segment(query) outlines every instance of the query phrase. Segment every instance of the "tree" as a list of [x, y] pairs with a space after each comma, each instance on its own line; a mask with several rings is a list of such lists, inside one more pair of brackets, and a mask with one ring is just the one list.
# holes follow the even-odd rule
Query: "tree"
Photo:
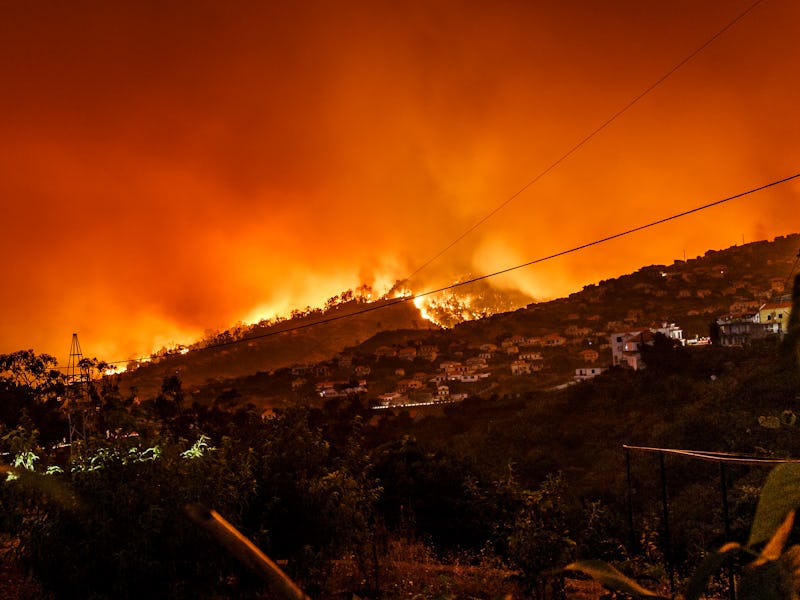
[[797, 275], [794, 281], [792, 306], [787, 333], [784, 338], [781, 350], [784, 358], [790, 367], [796, 368], [800, 366], [800, 275]]
[[0, 355], [0, 383], [5, 388], [9, 387], [26, 388], [38, 391], [51, 391], [57, 383], [62, 383], [63, 379], [56, 369], [57, 361], [55, 357], [45, 354], [36, 355], [31, 349]]
[[457, 549], [478, 552], [491, 540], [498, 511], [503, 509], [485, 481], [480, 476], [469, 461], [453, 453], [442, 450], [430, 452], [413, 437], [405, 436], [401, 439], [386, 444], [376, 452], [374, 472], [383, 489], [378, 505], [389, 527], [408, 537], [429, 538], [437, 549], [444, 551]]
[[308, 410], [303, 409], [288, 409], [267, 422], [261, 434], [260, 466], [256, 476], [258, 483], [258, 495], [245, 519], [248, 530], [255, 532], [253, 540], [271, 556], [288, 560], [290, 574], [311, 594], [324, 582], [332, 559], [340, 557], [344, 551], [358, 550], [368, 540], [372, 508], [377, 491], [375, 480], [367, 474], [369, 459], [354, 439], [336, 452], [317, 428], [311, 427]]
[[[562, 597], [557, 595], [561, 592], [559, 582], [549, 581], [548, 573], [569, 562], [575, 552], [574, 534], [570, 529], [565, 497], [566, 485], [559, 475], [548, 477], [538, 490], [524, 493], [524, 500], [509, 538], [509, 556], [511, 564], [521, 571], [524, 583], [533, 598]], [[546, 588], [549, 582], [554, 587], [553, 592], [557, 596], [547, 596]]]
[[185, 516], [184, 507], [187, 503], [209, 504], [234, 522], [242, 507], [253, 501], [252, 469], [247, 468], [248, 455], [219, 453], [202, 436], [190, 449], [158, 438], [150, 448], [132, 446], [124, 439], [106, 440], [104, 445], [75, 463], [69, 472], [23, 478], [5, 485], [1, 492], [14, 497], [8, 505], [10, 533], [19, 539], [18, 551], [24, 563], [55, 598], [146, 598], [257, 597], [261, 583], [251, 584], [241, 568]]
[[57, 362], [54, 357], [44, 354], [37, 355], [31, 350], [23, 350], [8, 354], [0, 355], [0, 422], [13, 429], [20, 423], [20, 416], [26, 411], [42, 435], [42, 442], [52, 442], [61, 437], [66, 430], [63, 420], [57, 409], [59, 397], [63, 395], [65, 390], [64, 376], [56, 369]]
[[30, 418], [26, 409], [23, 409], [18, 424], [0, 437], [0, 448], [8, 452], [12, 457], [24, 452], [39, 452], [39, 432], [35, 425]]
[[176, 375], [172, 375], [164, 378], [162, 382], [161, 391], [154, 401], [154, 406], [157, 413], [162, 419], [169, 420], [174, 420], [179, 414], [181, 410], [183, 402], [183, 397], [182, 384], [180, 378]]
[[643, 360], [648, 369], [659, 374], [667, 374], [680, 373], [684, 371], [690, 362], [690, 358], [685, 348], [678, 340], [672, 339], [660, 332], [656, 332], [654, 336], [652, 344], [641, 344], [640, 349]]

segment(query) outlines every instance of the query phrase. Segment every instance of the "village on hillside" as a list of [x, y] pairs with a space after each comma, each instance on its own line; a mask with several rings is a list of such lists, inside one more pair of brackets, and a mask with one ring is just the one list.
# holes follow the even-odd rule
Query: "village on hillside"
[[[791, 309], [788, 275], [797, 259], [800, 233], [723, 249], [667, 265], [648, 265], [626, 275], [590, 284], [567, 296], [443, 328], [422, 318], [412, 303], [386, 299], [376, 312], [363, 291], [331, 299], [324, 310], [310, 311], [270, 325], [261, 323], [220, 334], [187, 353], [168, 353], [119, 376], [119, 385], [143, 392], [147, 384], [171, 375], [178, 375], [194, 401], [208, 403], [233, 394], [266, 413], [293, 404], [340, 402], [351, 396], [377, 412], [443, 406], [472, 398], [489, 398], [555, 389], [596, 377], [611, 368], [641, 369], [644, 365], [641, 349], [661, 335], [689, 349], [706, 345], [741, 346], [758, 340], [780, 339], [787, 330]], [[314, 319], [321, 319], [323, 324], [313, 328]]]
[[[572, 312], [563, 312], [549, 324], [525, 327], [525, 319], [518, 318], [515, 332], [469, 342], [457, 338], [445, 343], [435, 343], [436, 336], [451, 339], [440, 332], [395, 345], [381, 345], [368, 354], [355, 349], [338, 355], [335, 359], [314, 365], [297, 365], [292, 368], [291, 390], [310, 392], [325, 400], [356, 394], [365, 398], [374, 410], [421, 407], [457, 402], [472, 396], [486, 397], [498, 390], [558, 388], [598, 376], [609, 368], [645, 369], [641, 346], [652, 345], [659, 334], [685, 347], [709, 345], [738, 346], [769, 338], [780, 340], [788, 330], [792, 304], [785, 277], [767, 276], [743, 263], [716, 262], [716, 252], [708, 252], [705, 257], [687, 261], [677, 261], [670, 267], [650, 266], [622, 278], [585, 287], [581, 293], [546, 304], [565, 307]], [[706, 329], [703, 336], [695, 324], [693, 335], [687, 336], [677, 317], [696, 323], [699, 316]], [[652, 319], [665, 316], [655, 309], [656, 304], [671, 305], [676, 322]], [[729, 251], [752, 255], [762, 242]], [[791, 256], [766, 266], [777, 267], [791, 263]], [[629, 301], [613, 302], [613, 295], [622, 291]], [[781, 239], [796, 246], [800, 236], [796, 235]], [[526, 312], [545, 310], [539, 305], [531, 305]], [[618, 315], [609, 311], [621, 306], [625, 313]], [[682, 315], [675, 308], [685, 307]]]

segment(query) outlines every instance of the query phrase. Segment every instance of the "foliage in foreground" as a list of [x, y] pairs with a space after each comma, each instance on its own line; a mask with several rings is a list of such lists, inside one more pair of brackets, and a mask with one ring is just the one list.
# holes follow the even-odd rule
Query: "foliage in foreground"
[[[0, 377], [0, 397], [21, 408], [0, 424], [0, 447], [18, 467], [19, 479], [0, 484], [0, 532], [19, 541], [16, 553], [32, 574], [56, 597], [260, 597], [263, 588], [189, 522], [181, 507], [197, 501], [219, 512], [273, 558], [286, 560], [286, 570], [311, 594], [320, 598], [348, 592], [365, 598], [401, 596], [402, 567], [419, 574], [421, 594], [459, 595], [456, 569], [423, 569], [417, 564], [392, 567], [392, 547], [425, 547], [440, 565], [498, 565], [492, 576], [501, 579], [514, 572], [514, 585], [530, 597], [560, 595], [560, 566], [588, 555], [614, 561], [624, 557], [619, 540], [627, 535], [617, 498], [624, 498], [624, 466], [619, 449], [623, 442], [750, 451], [762, 446], [779, 455], [796, 454], [800, 443], [793, 420], [773, 430], [757, 426], [759, 415], [777, 415], [791, 407], [798, 384], [797, 373], [773, 368], [764, 350], [741, 369], [731, 352], [693, 354], [688, 372], [615, 373], [556, 394], [516, 398], [513, 410], [500, 414], [497, 404], [475, 400], [455, 407], [443, 418], [414, 421], [407, 414], [366, 424], [369, 413], [356, 397], [318, 408], [282, 411], [266, 421], [254, 408], [217, 402], [208, 406], [188, 406], [178, 377], [167, 378], [158, 397], [136, 403], [110, 386], [97, 391], [101, 422], [70, 464], [64, 453], [48, 450], [66, 429], [63, 413], [45, 408], [58, 386], [37, 386], [45, 395], [32, 394], [26, 383]], [[678, 502], [682, 496], [705, 501], [719, 493], [696, 468], [676, 465], [671, 468], [676, 509], [687, 506], [673, 530], [674, 551], [682, 566], [695, 560], [690, 540], [707, 539], [702, 547], [713, 547], [713, 520], [694, 515], [703, 502]], [[652, 547], [647, 563], [662, 561], [657, 521], [643, 502], [636, 508]], [[749, 522], [754, 500], [737, 509], [737, 522]], [[731, 489], [757, 488], [756, 479], [734, 478]], [[23, 471], [30, 468], [50, 475], [30, 478]], [[658, 497], [642, 485], [641, 500]], [[120, 435], [134, 430], [138, 437]]]
[[[122, 598], [145, 597], [261, 597], [263, 585], [217, 547], [185, 514], [186, 504], [210, 504], [273, 558], [284, 560], [287, 572], [313, 597], [334, 595], [337, 580], [362, 597], [391, 597], [411, 572], [419, 575], [416, 586], [425, 594], [444, 589], [456, 595], [485, 583], [484, 597], [494, 597], [492, 590], [520, 590], [539, 598], [555, 567], [572, 557], [597, 518], [598, 506], [570, 503], [564, 479], [556, 474], [531, 491], [521, 487], [510, 469], [506, 478], [491, 483], [478, 478], [471, 466], [445, 454], [423, 451], [411, 437], [371, 452], [363, 447], [361, 417], [352, 418], [348, 435], [325, 434], [308, 410], [289, 410], [263, 422], [260, 418], [240, 421], [237, 438], [222, 436], [217, 442], [201, 433], [194, 443], [170, 436], [168, 429], [150, 437], [147, 448], [137, 438], [112, 438], [86, 448], [64, 469], [42, 466], [28, 455], [0, 486], [2, 530], [18, 538], [17, 556], [53, 597]], [[404, 564], [397, 559], [397, 548], [423, 548], [429, 558], [417, 565], [418, 551]], [[183, 427], [184, 419], [174, 419], [174, 427]], [[473, 524], [460, 532], [459, 523]], [[555, 543], [563, 552], [551, 553]]]
[[[800, 505], [800, 463], [786, 463], [775, 467], [769, 476], [762, 491], [748, 541], [745, 545], [727, 543], [718, 550], [710, 552], [696, 567], [693, 575], [688, 583], [685, 595], [686, 600], [700, 600], [710, 579], [729, 561], [736, 560], [743, 564], [741, 580], [738, 589], [738, 597], [742, 600], [795, 600], [800, 598], [800, 544], [788, 545], [795, 518], [795, 511]], [[645, 588], [607, 563], [596, 560], [583, 560], [571, 563], [564, 569], [584, 572], [601, 582], [608, 588], [641, 598], [666, 598], [653, 591]]]
[[59, 597], [116, 598], [165, 597], [259, 594], [262, 586], [225, 555], [186, 515], [185, 506], [190, 503], [210, 503], [239, 527], [246, 530], [270, 553], [287, 561], [292, 574], [311, 591], [320, 579], [320, 569], [344, 551], [357, 552], [366, 539], [374, 488], [356, 462], [332, 456], [326, 443], [309, 426], [304, 412], [296, 410], [258, 428], [259, 439], [234, 440], [226, 436], [217, 448], [210, 445], [208, 437], [200, 436], [195, 444], [165, 440], [144, 450], [123, 440], [111, 441], [72, 463], [71, 468], [47, 475], [30, 473], [24, 468], [14, 469], [0, 486], [0, 503], [4, 513], [2, 529], [18, 538], [17, 557], [28, 566], [44, 588]]

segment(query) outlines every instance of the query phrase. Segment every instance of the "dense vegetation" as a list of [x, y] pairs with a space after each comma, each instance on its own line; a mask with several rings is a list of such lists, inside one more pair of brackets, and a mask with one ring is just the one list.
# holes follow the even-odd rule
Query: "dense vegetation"
[[[229, 392], [210, 405], [189, 404], [177, 375], [165, 378], [157, 396], [136, 401], [105, 380], [68, 387], [51, 359], [29, 351], [0, 356], [0, 448], [13, 466], [0, 485], [0, 523], [6, 556], [31, 576], [42, 596], [98, 598], [157, 597], [261, 597], [265, 588], [186, 516], [186, 504], [199, 503], [219, 512], [273, 558], [313, 597], [395, 597], [417, 594], [427, 597], [500, 597], [507, 593], [557, 598], [563, 585], [560, 567], [580, 557], [604, 558], [663, 583], [665, 560], [657, 462], [645, 454], [633, 456], [631, 470], [633, 531], [628, 527], [626, 464], [622, 444], [754, 453], [763, 456], [800, 456], [800, 437], [795, 416], [800, 378], [793, 353], [770, 343], [744, 348], [681, 348], [661, 340], [644, 356], [649, 368], [640, 372], [613, 369], [599, 378], [559, 391], [469, 400], [450, 407], [443, 416], [414, 420], [405, 412], [377, 417], [356, 397], [332, 400], [320, 408], [299, 407], [276, 412], [266, 419], [251, 405], [240, 406]], [[713, 466], [675, 459], [667, 465], [671, 512], [671, 553], [680, 579], [703, 551], [722, 541], [718, 481]], [[765, 470], [741, 466], [728, 472], [732, 536], [745, 536]], [[425, 572], [421, 563], [464, 566]], [[72, 425], [73, 446], [58, 447]]]

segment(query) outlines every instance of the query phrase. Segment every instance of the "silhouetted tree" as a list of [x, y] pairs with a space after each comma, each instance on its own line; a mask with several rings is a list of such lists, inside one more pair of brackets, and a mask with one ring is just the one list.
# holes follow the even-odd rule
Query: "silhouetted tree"
[[689, 366], [690, 358], [685, 347], [677, 340], [670, 338], [662, 333], [658, 332], [654, 335], [653, 344], [641, 344], [640, 349], [643, 361], [649, 370], [661, 374], [668, 374], [679, 373], [683, 371]]
[[788, 331], [783, 340], [781, 349], [782, 355], [789, 366], [796, 367], [800, 366], [800, 274], [795, 276], [792, 297], [792, 307], [788, 327]]
[[0, 355], [0, 423], [12, 429], [19, 424], [21, 416], [25, 410], [41, 434], [43, 443], [50, 443], [62, 437], [66, 431], [63, 416], [59, 411], [59, 397], [63, 396], [65, 389], [64, 377], [56, 368], [57, 362], [54, 357], [44, 354], [37, 354], [32, 350], [24, 350]]

